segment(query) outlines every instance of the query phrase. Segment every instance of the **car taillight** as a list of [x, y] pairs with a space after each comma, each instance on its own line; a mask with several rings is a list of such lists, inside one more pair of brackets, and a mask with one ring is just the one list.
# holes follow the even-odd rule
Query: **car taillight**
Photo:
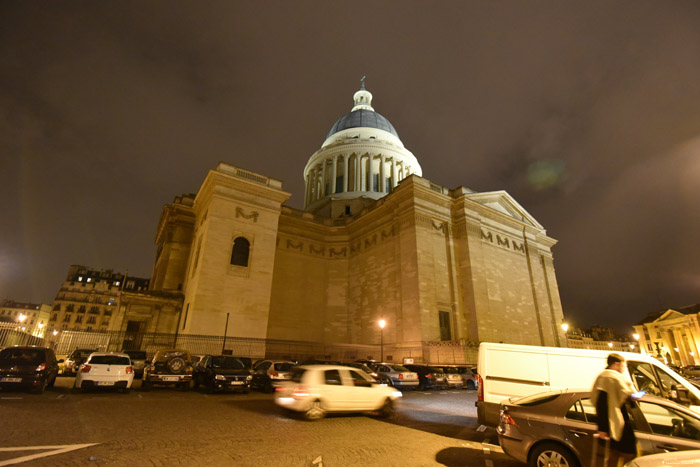
[[126, 371], [127, 374], [129, 374], [133, 373], [133, 368], [131, 366], [127, 366], [125, 371]]
[[189, 367], [187, 371], [188, 376], [189, 375], [192, 375], [193, 373], [193, 368], [191, 367]]
[[399, 379], [402, 380], [404, 379], [404, 374], [402, 373], [399, 374]]
[[91, 369], [91, 366], [86, 364], [84, 365], [83, 365], [80, 371], [83, 373], [89, 373]]
[[46, 368], [46, 363], [44, 362], [37, 366], [37, 367], [35, 371], [40, 372], [40, 371], [44, 371]]
[[477, 381], [478, 385], [478, 401], [484, 401], [484, 396], [483, 381], [480, 375], [476, 374]]
[[503, 424], [516, 426], [517, 427], [518, 425], [513, 418], [509, 414], [504, 411], [506, 410], [501, 410], [500, 415], [500, 422]]
[[305, 386], [298, 386], [293, 390], [292, 395], [292, 397], [306, 397], [310, 396], [308, 388]]
[[429, 379], [432, 378], [432, 374], [427, 374], [425, 375], [427, 379], [428, 377]]
[[279, 376], [279, 373], [275, 371], [271, 371], [273, 372], [270, 372], [270, 376], [275, 377], [275, 378]]

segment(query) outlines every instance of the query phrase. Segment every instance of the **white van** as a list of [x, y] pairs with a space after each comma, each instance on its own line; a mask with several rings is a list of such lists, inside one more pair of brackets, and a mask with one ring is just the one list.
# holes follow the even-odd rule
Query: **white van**
[[[478, 363], [478, 372], [480, 376], [478, 398], [476, 403], [479, 424], [494, 426], [498, 425], [499, 419], [500, 402], [511, 397], [520, 397], [557, 389], [590, 389], [597, 375], [606, 367], [609, 351], [488, 343], [481, 343], [479, 348]], [[645, 390], [648, 394], [664, 397], [679, 403], [700, 414], [700, 390], [655, 358], [643, 354], [627, 352], [616, 352], [626, 359], [626, 373], [638, 390]]]

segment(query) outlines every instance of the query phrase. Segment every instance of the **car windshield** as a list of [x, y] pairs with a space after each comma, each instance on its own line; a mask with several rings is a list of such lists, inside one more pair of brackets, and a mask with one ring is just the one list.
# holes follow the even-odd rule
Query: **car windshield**
[[111, 355], [95, 355], [89, 360], [89, 364], [117, 365], [130, 365], [130, 360], [128, 357]]
[[131, 350], [124, 352], [125, 353], [131, 357], [131, 359], [145, 360], [146, 358], [146, 353], [145, 351], [135, 350]]
[[410, 371], [405, 367], [401, 365], [388, 365], [392, 370], [400, 372], [406, 372]]
[[291, 371], [294, 366], [292, 363], [275, 363], [274, 366], [274, 370], [279, 371]]
[[29, 364], [38, 364], [44, 362], [44, 355], [41, 351], [33, 349], [27, 349], [9, 348], [11, 349], [6, 349], [0, 352], [0, 360], [7, 361], [12, 361], [13, 363], [20, 364], [24, 363]]
[[459, 374], [459, 370], [457, 368], [453, 367], [443, 367], [444, 372], [446, 373], [455, 374]]
[[430, 370], [434, 373], [443, 373], [444, 375], [445, 371], [442, 368], [438, 367], [431, 367]]
[[217, 356], [212, 358], [212, 368], [231, 369], [243, 369], [247, 368], [246, 364], [238, 358], [234, 357], [222, 356]]

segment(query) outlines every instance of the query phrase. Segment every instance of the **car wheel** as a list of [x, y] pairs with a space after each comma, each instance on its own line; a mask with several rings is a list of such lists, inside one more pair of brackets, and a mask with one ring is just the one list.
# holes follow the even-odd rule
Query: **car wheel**
[[193, 386], [195, 389], [199, 388], [200, 384], [199, 378], [195, 377], [193, 381]]
[[123, 394], [128, 394], [130, 392], [130, 388], [126, 387], [128, 388], [123, 388], [119, 391]]
[[321, 401], [317, 399], [312, 402], [306, 412], [304, 413], [304, 417], [308, 420], [316, 420], [324, 418], [326, 414], [326, 410], [325, 410]]
[[390, 398], [387, 398], [384, 403], [382, 407], [379, 411], [379, 416], [384, 418], [388, 417], [392, 415], [394, 411], [394, 407], [393, 403]]
[[554, 443], [544, 443], [537, 446], [531, 451], [528, 464], [532, 467], [578, 467], [579, 463], [575, 456], [564, 446]]
[[57, 373], [51, 380], [47, 386], [47, 387], [52, 388], [54, 387], [57, 377]]
[[467, 380], [466, 388], [472, 390], [476, 389], [476, 386], [473, 380]]
[[37, 387], [33, 388], [31, 392], [37, 394], [42, 394], [44, 391], [47, 385], [47, 383], [46, 379], [42, 379], [40, 383]]
[[179, 374], [183, 372], [186, 366], [186, 361], [181, 357], [176, 356], [169, 359], [166, 364], [167, 368], [174, 374]]
[[263, 392], [268, 393], [272, 393], [276, 390], [275, 389], [271, 381], [267, 381], [264, 387]]

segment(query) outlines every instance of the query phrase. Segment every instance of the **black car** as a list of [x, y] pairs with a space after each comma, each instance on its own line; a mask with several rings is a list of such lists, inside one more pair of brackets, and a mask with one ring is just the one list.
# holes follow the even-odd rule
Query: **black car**
[[252, 379], [252, 371], [249, 364], [250, 359], [224, 355], [205, 355], [195, 368], [193, 380], [195, 388], [201, 385], [206, 387], [210, 392], [219, 391], [232, 391], [248, 393], [250, 389], [250, 383]]
[[434, 388], [443, 389], [448, 387], [447, 379], [444, 371], [440, 368], [424, 365], [406, 364], [405, 367], [411, 371], [417, 373], [419, 377], [419, 383], [418, 390], [422, 390]]
[[0, 350], [0, 388], [5, 389], [23, 388], [39, 394], [43, 393], [46, 387], [53, 387], [58, 373], [58, 362], [54, 351], [48, 347], [26, 346], [15, 346]]

